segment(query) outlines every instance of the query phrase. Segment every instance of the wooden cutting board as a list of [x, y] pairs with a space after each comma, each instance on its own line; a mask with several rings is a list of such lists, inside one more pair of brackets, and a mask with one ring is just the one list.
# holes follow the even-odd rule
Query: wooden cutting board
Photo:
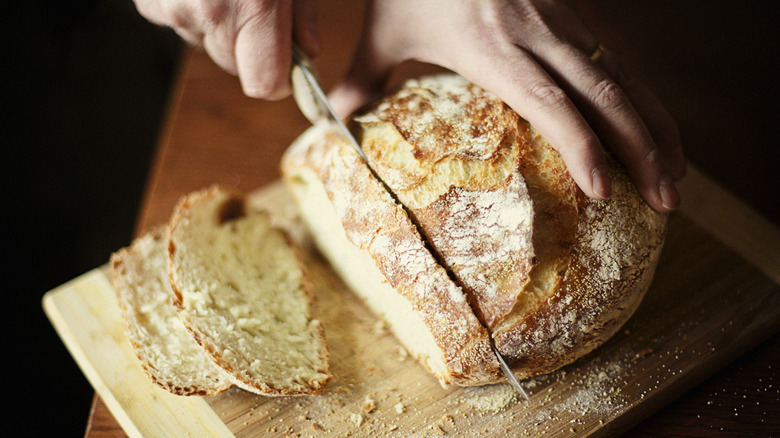
[[[670, 216], [669, 233], [653, 284], [640, 309], [618, 334], [595, 352], [556, 372], [522, 382], [532, 396], [530, 402], [519, 399], [506, 384], [477, 388], [444, 388], [410, 357], [380, 322], [355, 298], [314, 251], [307, 251], [321, 318], [330, 344], [333, 380], [326, 395], [314, 397], [264, 397], [233, 389], [216, 397], [181, 397], [170, 394], [148, 382], [123, 332], [120, 317], [106, 267], [96, 269], [44, 295], [45, 312], [81, 369], [129, 436], [423, 436], [484, 434], [488, 436], [606, 436], [628, 429], [780, 329], [780, 231], [693, 168], [681, 188], [685, 201], [683, 210]], [[253, 201], [271, 207], [285, 224], [296, 215], [285, 189], [277, 183], [253, 193]]]

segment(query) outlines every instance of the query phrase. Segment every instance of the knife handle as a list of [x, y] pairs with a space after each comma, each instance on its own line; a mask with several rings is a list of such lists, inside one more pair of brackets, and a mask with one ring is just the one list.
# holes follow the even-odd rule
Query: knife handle
[[[292, 63], [290, 75], [294, 100], [302, 113], [311, 123], [315, 123], [324, 117], [326, 109], [322, 107], [319, 99], [314, 95], [315, 91], [309, 83], [310, 80], [317, 80], [317, 74], [312, 63], [311, 59], [297, 42], [293, 41], [292, 48]], [[311, 77], [308, 80], [307, 75]]]

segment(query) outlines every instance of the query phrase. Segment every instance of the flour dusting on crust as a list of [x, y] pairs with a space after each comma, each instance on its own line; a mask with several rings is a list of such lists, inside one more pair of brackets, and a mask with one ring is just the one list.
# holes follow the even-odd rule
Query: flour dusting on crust
[[[318, 163], [317, 173], [344, 228], [347, 237], [356, 247], [367, 251], [394, 291], [404, 297], [417, 313], [437, 344], [445, 364], [445, 370], [439, 369], [437, 376], [443, 384], [453, 383], [471, 385], [494, 381], [499, 373], [497, 363], [489, 344], [489, 335], [473, 313], [461, 289], [451, 281], [445, 269], [439, 265], [424, 244], [402, 206], [396, 203], [380, 183], [373, 178], [367, 166], [347, 144], [325, 134], [327, 142], [312, 142], [307, 149], [296, 150], [293, 155], [309, 154], [319, 156], [309, 158], [309, 163]], [[295, 162], [296, 157], [288, 157], [288, 166]], [[430, 360], [434, 355], [430, 354], [422, 360]]]
[[[369, 253], [397, 293], [409, 300], [446, 353], [452, 382], [473, 386], [490, 380], [468, 382], [468, 375], [486, 377], [489, 373], [467, 370], [469, 364], [496, 364], [469, 358], [456, 364], [458, 355], [481, 355], [485, 350], [468, 345], [468, 329], [477, 317], [489, 330], [497, 347], [521, 379], [547, 373], [573, 361], [604, 343], [631, 317], [650, 285], [665, 236], [666, 217], [648, 208], [619, 164], [610, 162], [614, 193], [608, 201], [591, 201], [577, 188], [557, 150], [497, 97], [456, 75], [439, 75], [407, 81], [400, 89], [373, 103], [348, 123], [375, 171], [392, 192], [392, 197], [373, 179], [364, 164], [348, 147], [334, 145], [334, 137], [317, 134], [327, 154], [297, 151], [294, 155], [303, 157], [297, 165], [324, 169], [320, 176], [352, 242]], [[460, 344], [447, 344], [448, 335], [461, 340]]]
[[519, 142], [527, 141], [518, 131], [518, 116], [498, 98], [458, 76], [442, 75], [407, 81], [401, 89], [378, 102], [364, 114], [356, 118], [356, 129], [361, 135], [363, 147], [380, 176], [412, 214], [444, 264], [465, 291], [480, 320], [491, 329], [510, 313], [527, 282], [534, 258], [532, 238], [533, 205], [518, 163]]
[[[440, 75], [407, 80], [399, 91], [389, 99], [385, 99], [373, 110], [354, 119], [360, 123], [392, 123], [398, 131], [408, 142], [417, 146], [420, 154], [427, 155], [428, 159], [435, 161], [440, 159], [442, 150], [467, 157], [477, 159], [490, 159], [503, 138], [512, 127], [504, 122], [508, 112], [501, 101], [492, 94], [472, 84], [462, 77], [454, 75]], [[438, 132], [442, 134], [434, 137], [425, 134], [431, 132]]]

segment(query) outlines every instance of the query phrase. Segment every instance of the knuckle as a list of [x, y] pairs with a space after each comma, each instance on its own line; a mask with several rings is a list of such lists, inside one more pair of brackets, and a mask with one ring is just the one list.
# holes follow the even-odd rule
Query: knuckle
[[154, 9], [151, 5], [151, 2], [144, 0], [134, 0], [135, 7], [140, 15], [144, 18], [148, 20], [154, 22], [158, 22], [162, 20], [157, 15]]
[[199, 5], [199, 12], [204, 23], [207, 28], [214, 28], [219, 26], [224, 23], [229, 11], [229, 6], [222, 1], [201, 1]]
[[182, 29], [190, 31], [194, 31], [192, 11], [185, 7], [170, 7], [161, 9], [156, 8], [155, 14], [161, 23], [174, 29]]
[[627, 98], [619, 85], [611, 79], [605, 79], [598, 82], [593, 88], [591, 94], [591, 100], [599, 107], [612, 111], [619, 110], [627, 105]]
[[554, 145], [551, 146], [564, 156], [564, 160], [568, 163], [576, 163], [583, 167], [596, 167], [603, 163], [604, 157], [604, 152], [600, 141], [596, 136], [585, 132], [580, 132], [576, 139], [571, 141], [566, 144]]
[[658, 169], [662, 167], [662, 162], [663, 158], [660, 149], [656, 147], [651, 147], [645, 154], [643, 160], [644, 166], [651, 169]]
[[189, 30], [191, 26], [191, 20], [187, 16], [182, 13], [178, 12], [173, 12], [168, 15], [166, 22], [169, 26], [175, 29], [185, 29]]
[[540, 107], [561, 107], [568, 99], [564, 91], [560, 87], [548, 82], [541, 82], [534, 84], [528, 88], [527, 92], [529, 100], [536, 103]]
[[532, 28], [534, 34], [546, 37], [549, 36], [553, 36], [556, 34], [552, 29], [546, 14], [542, 7], [534, 2], [526, 1], [522, 1], [518, 2], [513, 2], [512, 6], [514, 14], [512, 14], [512, 18], [518, 17], [521, 22], [525, 23]]

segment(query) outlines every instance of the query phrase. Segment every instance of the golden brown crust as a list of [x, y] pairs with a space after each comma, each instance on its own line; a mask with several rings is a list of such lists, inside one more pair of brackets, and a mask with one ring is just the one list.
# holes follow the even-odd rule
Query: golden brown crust
[[378, 173], [411, 211], [441, 258], [470, 296], [476, 313], [491, 330], [498, 349], [511, 361], [519, 377], [528, 377], [553, 370], [587, 353], [610, 337], [633, 313], [648, 288], [663, 241], [666, 217], [651, 210], [643, 201], [619, 165], [611, 163], [614, 192], [610, 200], [599, 203], [586, 198], [573, 181], [558, 153], [525, 122], [494, 96], [456, 76], [445, 75], [408, 81], [403, 88], [371, 106], [367, 114], [358, 116], [352, 125]]
[[367, 166], [347, 144], [328, 134], [324, 127], [315, 127], [311, 130], [321, 130], [315, 141], [306, 141], [306, 135], [289, 150], [283, 163], [283, 169], [288, 182], [295, 184], [294, 180], [308, 167], [318, 174], [350, 242], [372, 259], [396, 293], [405, 298], [420, 318], [440, 351], [420, 353], [428, 357], [440, 355], [445, 365], [444, 369], [430, 369], [443, 384], [472, 385], [494, 381], [498, 373], [498, 365], [490, 348], [488, 333], [474, 315], [462, 292], [427, 250], [415, 228], [404, 211], [371, 175]]
[[[493, 332], [497, 347], [513, 364], [513, 369], [521, 379], [552, 371], [585, 355], [609, 339], [634, 313], [649, 288], [664, 241], [666, 217], [653, 211], [642, 199], [619, 165], [611, 161], [610, 169], [613, 182], [613, 194], [608, 201], [594, 201], [577, 192], [572, 196], [577, 202], [576, 228], [570, 238], [561, 237], [567, 246], [559, 245], [555, 268], [562, 271], [556, 275], [555, 284], [548, 292], [548, 297], [534, 308], [509, 318]], [[537, 211], [536, 228], [545, 227], [544, 217], [551, 212]]]
[[499, 324], [510, 312], [527, 282], [535, 255], [532, 243], [532, 201], [519, 168], [518, 142], [526, 139], [517, 133], [518, 115], [500, 100], [458, 76], [446, 75], [408, 81], [403, 88], [370, 106], [365, 114], [356, 117], [352, 125], [377, 172], [409, 210], [437, 252], [440, 260], [464, 288], [478, 317], [491, 329]]
[[[394, 127], [404, 140], [415, 147], [414, 157], [419, 161], [432, 164], [442, 160], [448, 156], [489, 161], [493, 159], [505, 138], [512, 135], [518, 116], [502, 102], [491, 94], [455, 75], [441, 75], [409, 80], [394, 93], [376, 102], [355, 119], [359, 124], [388, 123]], [[408, 174], [404, 176], [408, 183], [414, 182]], [[473, 123], [476, 119], [481, 123]], [[370, 150], [368, 145], [363, 147]]]
[[[474, 312], [489, 329], [498, 348], [510, 362], [518, 377], [525, 378], [552, 371], [588, 353], [611, 337], [636, 310], [651, 282], [664, 239], [667, 217], [648, 208], [618, 163], [610, 161], [614, 195], [607, 201], [591, 201], [578, 189], [559, 155], [533, 128], [492, 95], [451, 74], [408, 81], [400, 90], [373, 104], [349, 123], [376, 171], [411, 214], [410, 218], [398, 206], [381, 215], [358, 203], [366, 198], [387, 198], [354, 153], [322, 132], [310, 131], [306, 143], [320, 143], [320, 148], [343, 150], [329, 163], [328, 155], [299, 147], [288, 153], [283, 169], [289, 177], [302, 167], [316, 167], [354, 245], [368, 250], [398, 293], [415, 300], [408, 292], [420, 286], [416, 277], [397, 269], [402, 262], [390, 252], [377, 250], [377, 236], [398, 246], [412, 227], [392, 225], [416, 221], [442, 265], [425, 267], [434, 271], [444, 266], [468, 295]], [[418, 311], [436, 316], [425, 326], [443, 340], [447, 339], [448, 318], [468, 318], [452, 310], [443, 298], [456, 296], [437, 290], [437, 301], [416, 303]], [[460, 385], [470, 385], [503, 380], [492, 368], [479, 381], [455, 380]], [[449, 354], [470, 350], [452, 349]]]

